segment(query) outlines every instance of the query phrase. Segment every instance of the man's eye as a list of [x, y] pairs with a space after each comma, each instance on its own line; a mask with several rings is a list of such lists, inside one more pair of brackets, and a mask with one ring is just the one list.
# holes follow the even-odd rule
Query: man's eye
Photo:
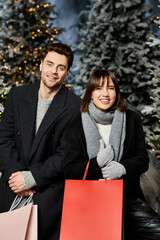
[[59, 67], [60, 70], [64, 70], [64, 68], [63, 67]]

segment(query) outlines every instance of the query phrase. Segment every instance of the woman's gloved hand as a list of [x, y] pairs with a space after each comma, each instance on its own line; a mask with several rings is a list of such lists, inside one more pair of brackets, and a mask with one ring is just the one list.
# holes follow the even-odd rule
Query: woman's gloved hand
[[100, 168], [102, 168], [103, 167], [114, 159], [114, 152], [112, 146], [109, 144], [107, 144], [106, 148], [105, 145], [102, 139], [100, 139], [100, 147], [97, 157], [97, 162]]
[[104, 178], [108, 180], [115, 179], [119, 179], [121, 176], [126, 174], [126, 170], [124, 166], [118, 162], [114, 161], [109, 162], [106, 166], [105, 166], [101, 169], [103, 177]]

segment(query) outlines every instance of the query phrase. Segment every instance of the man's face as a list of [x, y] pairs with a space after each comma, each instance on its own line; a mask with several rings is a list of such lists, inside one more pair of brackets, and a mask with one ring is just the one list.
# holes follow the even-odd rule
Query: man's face
[[48, 52], [48, 53], [44, 59], [45, 60], [41, 61], [40, 67], [41, 75], [41, 84], [49, 89], [53, 91], [58, 89], [62, 84], [65, 78], [67, 78], [67, 77], [69, 73], [67, 59], [65, 55], [62, 55], [52, 51], [53, 52]]

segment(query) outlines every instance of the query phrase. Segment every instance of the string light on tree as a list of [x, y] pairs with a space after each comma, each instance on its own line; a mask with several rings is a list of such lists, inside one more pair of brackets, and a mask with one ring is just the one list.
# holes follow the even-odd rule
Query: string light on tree
[[[23, 84], [28, 84], [35, 81], [40, 77], [39, 73], [39, 69], [40, 57], [44, 49], [46, 44], [50, 44], [54, 41], [58, 41], [58, 36], [64, 29], [58, 29], [54, 24], [54, 20], [56, 16], [55, 12], [54, 5], [48, 3], [47, 0], [39, 0], [35, 1], [31, 0], [15, 0], [13, 1], [6, 1], [1, 7], [3, 10], [1, 16], [1, 33], [4, 37], [3, 38], [2, 45], [0, 53], [0, 79], [2, 79], [0, 82], [0, 103], [4, 104], [9, 88], [15, 86], [19, 86]], [[7, 83], [7, 89], [5, 95], [3, 90]], [[49, 23], [52, 21], [52, 24]]]

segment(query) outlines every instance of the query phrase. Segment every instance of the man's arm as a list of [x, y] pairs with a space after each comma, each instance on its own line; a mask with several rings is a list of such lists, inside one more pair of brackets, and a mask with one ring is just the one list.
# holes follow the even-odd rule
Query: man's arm
[[[5, 107], [0, 124], [0, 170], [2, 173], [3, 175], [4, 173], [7, 179], [14, 170], [12, 169], [18, 170], [18, 166], [22, 165], [21, 161], [20, 161], [18, 152], [16, 146], [15, 132], [16, 132], [14, 128], [14, 115], [12, 97], [12, 88], [8, 95], [6, 102]], [[13, 163], [14, 161], [14, 165], [13, 167]]]
[[18, 170], [23, 169], [23, 165], [20, 159], [16, 146], [16, 142], [15, 135], [16, 133], [14, 125], [14, 113], [13, 109], [14, 109], [12, 98], [12, 88], [8, 95], [6, 102], [5, 107], [0, 124], [0, 170], [6, 182], [7, 182], [9, 178], [9, 186], [11, 187], [12, 191], [16, 192], [15, 188], [16, 186], [16, 190], [18, 185], [15, 186], [14, 183], [18, 178], [18, 183], [21, 187], [21, 191], [18, 192], [22, 194], [22, 195], [27, 196], [31, 194], [31, 190], [29, 191], [26, 189], [24, 179], [21, 172], [17, 172]]

